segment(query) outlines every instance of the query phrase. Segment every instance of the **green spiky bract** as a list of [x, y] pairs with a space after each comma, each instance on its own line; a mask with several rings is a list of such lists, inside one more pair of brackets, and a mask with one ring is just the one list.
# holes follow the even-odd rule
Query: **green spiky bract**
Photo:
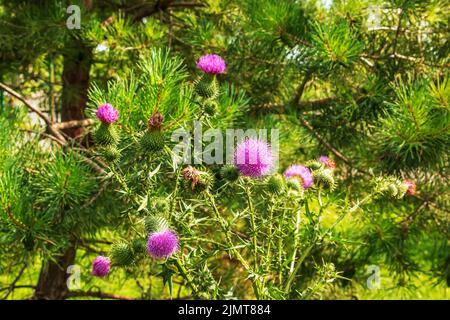
[[156, 197], [149, 200], [148, 203], [147, 207], [150, 213], [155, 215], [159, 214], [163, 214], [167, 212], [168, 211], [170, 207], [170, 203], [169, 202], [166, 198], [162, 197]]
[[147, 130], [142, 137], [140, 143], [142, 149], [146, 152], [156, 152], [160, 151], [164, 148], [165, 144], [165, 139], [163, 134], [159, 131], [155, 131]]
[[147, 216], [144, 221], [144, 227], [147, 234], [151, 234], [152, 233], [157, 232], [168, 229], [169, 225], [166, 219], [163, 217], [159, 215], [153, 215], [151, 216]]
[[306, 165], [309, 169], [313, 171], [315, 170], [319, 170], [323, 168], [324, 168], [324, 164], [317, 160], [311, 160], [307, 162]]
[[219, 107], [218, 103], [214, 100], [209, 99], [204, 102], [203, 107], [205, 113], [210, 116], [215, 116], [218, 111]]
[[111, 260], [113, 265], [118, 266], [127, 266], [133, 263], [134, 259], [134, 256], [132, 247], [127, 243], [123, 242], [119, 242], [112, 245], [110, 254]]
[[267, 180], [266, 186], [267, 184], [267, 189], [270, 193], [277, 194], [281, 194], [285, 189], [285, 182], [282, 176], [278, 174], [276, 175], [270, 176]]
[[219, 84], [215, 76], [204, 76], [195, 81], [195, 92], [200, 96], [206, 99], [214, 100], [215, 99], [219, 96]]
[[146, 252], [146, 240], [141, 238], [136, 238], [135, 240], [134, 238], [131, 244], [131, 245], [133, 252], [137, 255], [142, 254]]
[[288, 190], [291, 195], [298, 198], [303, 199], [304, 195], [304, 189], [302, 184], [298, 179], [294, 178], [290, 178], [286, 180], [286, 185], [289, 190]]
[[104, 158], [108, 161], [110, 162], [114, 162], [120, 159], [121, 153], [119, 149], [114, 145], [110, 145], [101, 149], [101, 153]]
[[119, 142], [120, 136], [116, 126], [110, 124], [102, 123], [100, 125], [95, 132], [94, 137], [95, 142], [99, 145], [104, 146], [108, 146], [115, 145]]
[[321, 169], [314, 171], [313, 170], [313, 174], [315, 179], [315, 183], [323, 188], [327, 190], [333, 191], [335, 189], [336, 185], [332, 169], [325, 168]]
[[224, 179], [230, 182], [232, 182], [236, 181], [239, 177], [239, 172], [237, 168], [235, 166], [231, 165], [226, 165], [220, 169], [220, 176]]

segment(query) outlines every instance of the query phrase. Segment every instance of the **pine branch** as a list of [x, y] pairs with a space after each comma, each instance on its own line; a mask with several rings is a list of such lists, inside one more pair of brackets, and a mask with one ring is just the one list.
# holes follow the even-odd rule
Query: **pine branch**
[[16, 283], [19, 281], [23, 274], [27, 266], [26, 262], [21, 269], [18, 275], [11, 284], [8, 288], [7, 291], [6, 295], [3, 298], [3, 300], [6, 300], [11, 293], [14, 289], [16, 287]]
[[[319, 134], [312, 126], [309, 122], [302, 117], [301, 116], [300, 120], [303, 126], [308, 129], [321, 144], [322, 144], [338, 158], [348, 165], [353, 168], [353, 165], [351, 161], [338, 150], [334, 147]], [[358, 171], [365, 172], [364, 170], [360, 169], [358, 169]]]
[[189, 8], [204, 7], [207, 5], [203, 3], [193, 2], [186, 2], [174, 3], [174, 0], [157, 0], [153, 6], [143, 8], [140, 12], [136, 13], [133, 18], [133, 21], [137, 22], [141, 21], [145, 17], [149, 16], [161, 11], [164, 11], [170, 8]]
[[94, 121], [91, 119], [84, 119], [82, 120], [74, 120], [58, 123], [56, 123], [52, 126], [55, 126], [53, 127], [59, 130], [63, 129], [81, 127], [86, 127], [90, 126], [94, 124]]
[[23, 103], [29, 109], [33, 112], [37, 114], [45, 123], [49, 132], [56, 138], [62, 142], [62, 143], [66, 143], [66, 140], [59, 131], [58, 129], [54, 128], [53, 124], [49, 117], [37, 107], [33, 106], [30, 102], [28, 102], [26, 98], [21, 95], [5, 84], [1, 82], [0, 83], [0, 88], [9, 94], [15, 97]]

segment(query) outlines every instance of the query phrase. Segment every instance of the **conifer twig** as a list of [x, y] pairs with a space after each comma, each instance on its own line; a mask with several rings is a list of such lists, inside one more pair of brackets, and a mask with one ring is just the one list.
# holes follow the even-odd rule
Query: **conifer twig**
[[66, 140], [56, 127], [55, 128], [50, 118], [41, 110], [37, 107], [33, 106], [27, 99], [5, 84], [1, 82], [0, 83], [0, 89], [4, 90], [4, 91], [13, 96], [22, 102], [29, 109], [33, 112], [37, 114], [45, 123], [49, 132], [58, 139], [65, 143], [67, 141]]

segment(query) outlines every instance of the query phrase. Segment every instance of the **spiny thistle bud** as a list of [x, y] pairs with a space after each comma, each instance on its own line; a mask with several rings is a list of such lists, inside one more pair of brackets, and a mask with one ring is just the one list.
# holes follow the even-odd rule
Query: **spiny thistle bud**
[[313, 172], [314, 177], [317, 184], [325, 189], [332, 191], [335, 189], [336, 185], [332, 169], [326, 168], [325, 169], [321, 169], [314, 171]]
[[159, 112], [157, 111], [153, 113], [148, 122], [148, 128], [153, 131], [156, 130], [160, 131], [163, 122], [164, 120], [164, 116]]
[[380, 178], [376, 179], [376, 184], [378, 185], [378, 189], [380, 193], [396, 199], [399, 199], [403, 197], [407, 191], [407, 187], [406, 189], [405, 186], [401, 181], [394, 177], [389, 177], [385, 178]]
[[398, 196], [399, 191], [397, 185], [394, 183], [392, 183], [387, 186], [386, 192], [390, 197], [395, 198]]
[[134, 259], [133, 251], [130, 245], [126, 243], [122, 242], [120, 242], [112, 245], [110, 254], [112, 262], [113, 265], [120, 266], [126, 266], [132, 264]]
[[277, 194], [281, 194], [285, 189], [285, 182], [281, 175], [277, 174], [272, 176], [267, 179], [267, 188], [270, 193]]
[[194, 86], [195, 84], [195, 92], [200, 96], [206, 99], [214, 100], [215, 99], [219, 96], [219, 91], [220, 89], [219, 84], [215, 76], [210, 77], [206, 76], [203, 76], [195, 81]]
[[311, 160], [306, 163], [306, 167], [308, 167], [311, 171], [322, 169], [324, 166], [325, 165], [321, 162], [317, 160]]
[[164, 148], [165, 144], [165, 139], [163, 134], [159, 131], [153, 131], [147, 130], [142, 137], [140, 142], [142, 150], [149, 152], [156, 152], [160, 151]]
[[135, 254], [141, 254], [145, 253], [146, 249], [146, 242], [145, 240], [140, 238], [137, 238], [132, 241], [131, 246]]
[[199, 192], [208, 191], [211, 186], [213, 182], [213, 176], [208, 172], [204, 171], [200, 171], [191, 166], [189, 166], [182, 170], [182, 175], [186, 185], [189, 186], [189, 189], [194, 192]]
[[225, 165], [225, 166], [221, 168], [220, 174], [222, 178], [230, 182], [232, 182], [236, 181], [239, 177], [239, 172], [237, 168], [231, 165]]
[[203, 104], [204, 112], [210, 116], [214, 116], [217, 112], [219, 108], [219, 106], [217, 102], [213, 100], [208, 100]]
[[286, 185], [289, 190], [288, 189], [288, 193], [296, 197], [303, 198], [304, 196], [304, 189], [302, 184], [300, 180], [296, 179], [287, 179], [286, 181]]
[[149, 200], [148, 203], [147, 207], [150, 213], [155, 214], [161, 214], [166, 213], [169, 209], [170, 205], [167, 199], [166, 199], [162, 197], [156, 197]]
[[109, 162], [114, 162], [118, 160], [120, 158], [121, 154], [120, 150], [115, 146], [114, 145], [110, 145], [101, 149], [101, 153], [104, 158]]
[[116, 127], [107, 123], [102, 122], [95, 132], [94, 137], [95, 142], [100, 145], [103, 146], [117, 145], [119, 141], [120, 136], [118, 131]]
[[147, 216], [144, 221], [144, 227], [147, 234], [148, 234], [159, 231], [168, 229], [169, 224], [168, 224], [167, 220], [163, 217], [161, 216], [153, 215], [151, 216]]

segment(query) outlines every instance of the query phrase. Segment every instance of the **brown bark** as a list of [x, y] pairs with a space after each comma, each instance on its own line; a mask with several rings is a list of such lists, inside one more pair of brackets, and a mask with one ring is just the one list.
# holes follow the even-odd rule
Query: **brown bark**
[[56, 262], [52, 261], [44, 262], [40, 274], [35, 293], [35, 299], [58, 300], [64, 299], [69, 295], [69, 290], [67, 286], [67, 278], [71, 275], [67, 273], [67, 268], [74, 263], [76, 252], [76, 245], [71, 243], [71, 246], [65, 250], [62, 256], [59, 257]]
[[[89, 84], [89, 74], [92, 61], [92, 49], [86, 47], [78, 41], [74, 40], [72, 45], [65, 48], [66, 53], [64, 60], [62, 79], [63, 85], [62, 100], [61, 121], [83, 120], [87, 99]], [[74, 264], [76, 253], [76, 247], [77, 239], [71, 239], [69, 247], [65, 249], [55, 261], [44, 261], [42, 265], [38, 282], [35, 293], [35, 299], [66, 299], [69, 295], [69, 290], [66, 283], [68, 277], [67, 268]], [[83, 131], [84, 127], [70, 127], [62, 130], [66, 135], [72, 138], [79, 138]]]
[[[63, 87], [62, 100], [61, 121], [83, 120], [85, 117], [84, 113], [88, 97], [87, 96], [89, 85], [89, 73], [92, 62], [92, 49], [84, 47], [82, 44], [76, 43], [78, 45], [68, 50], [68, 54], [64, 58], [64, 65], [62, 77]], [[83, 127], [65, 128], [64, 132], [69, 136], [73, 138], [79, 137], [83, 131]]]

